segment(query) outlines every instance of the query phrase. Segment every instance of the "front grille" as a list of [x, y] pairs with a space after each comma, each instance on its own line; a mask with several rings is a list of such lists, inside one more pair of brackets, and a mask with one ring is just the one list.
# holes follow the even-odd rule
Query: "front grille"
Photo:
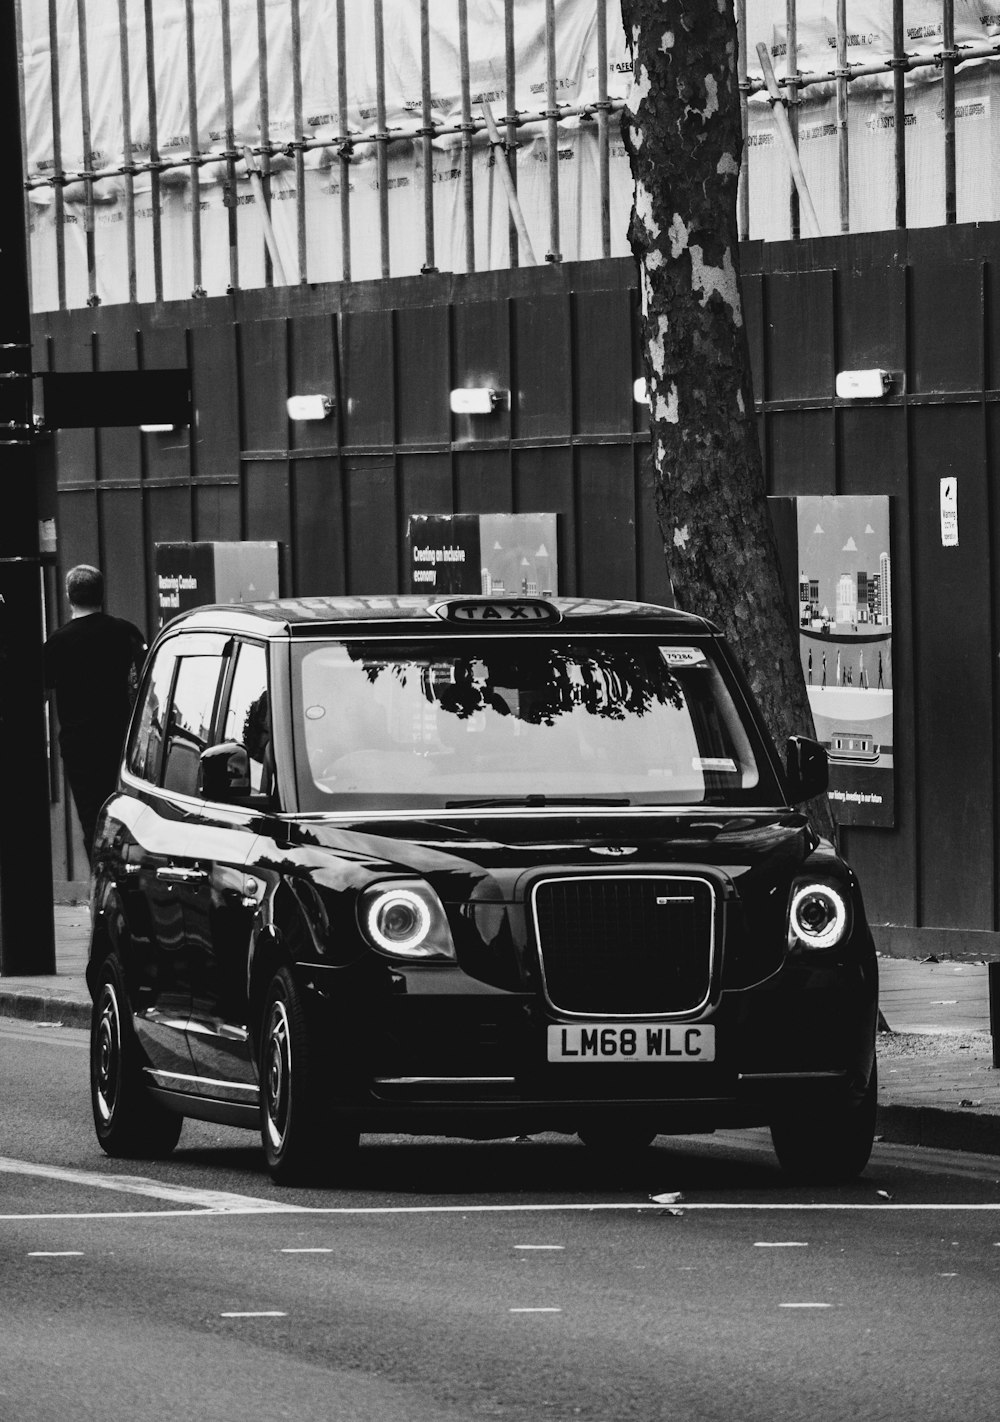
[[714, 887], [706, 880], [694, 877], [623, 875], [581, 876], [541, 881], [533, 889], [532, 904], [537, 944], [547, 999], [558, 1011], [589, 1016], [627, 1015], [638, 1016], [690, 1013], [701, 1007], [710, 996], [714, 935]]

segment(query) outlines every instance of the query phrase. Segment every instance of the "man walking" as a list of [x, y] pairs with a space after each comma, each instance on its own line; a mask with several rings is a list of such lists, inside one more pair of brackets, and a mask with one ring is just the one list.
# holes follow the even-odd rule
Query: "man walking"
[[146, 650], [145, 641], [137, 626], [103, 612], [104, 580], [99, 568], [80, 564], [66, 575], [66, 591], [72, 619], [49, 637], [44, 648], [45, 688], [54, 690], [59, 727], [59, 746], [69, 785], [81, 824], [85, 849], [90, 861], [98, 811], [115, 787], [124, 739]]

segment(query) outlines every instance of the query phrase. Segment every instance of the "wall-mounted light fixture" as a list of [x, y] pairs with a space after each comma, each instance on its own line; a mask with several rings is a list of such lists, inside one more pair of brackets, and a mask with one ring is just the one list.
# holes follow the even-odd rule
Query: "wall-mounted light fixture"
[[504, 389], [484, 388], [462, 388], [452, 390], [450, 394], [450, 406], [452, 413], [465, 415], [490, 414], [501, 409], [510, 409], [510, 392]]
[[334, 401], [329, 395], [321, 394], [292, 396], [287, 401], [287, 410], [288, 418], [293, 421], [299, 421], [322, 420], [328, 418], [334, 407]]
[[837, 373], [835, 387], [837, 397], [843, 399], [875, 399], [883, 397], [889, 391], [892, 378], [890, 372], [880, 369], [844, 371]]
[[152, 433], [162, 433], [173, 432], [177, 426], [171, 424], [143, 424], [139, 426], [141, 432], [149, 434]]
[[647, 383], [644, 377], [640, 377], [633, 382], [633, 398], [636, 403], [649, 405], [649, 401], [648, 396]]

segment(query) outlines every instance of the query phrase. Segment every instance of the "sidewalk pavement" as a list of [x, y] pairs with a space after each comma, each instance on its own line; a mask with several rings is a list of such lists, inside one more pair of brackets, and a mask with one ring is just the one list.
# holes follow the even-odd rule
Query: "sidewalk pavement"
[[[925, 962], [879, 955], [881, 1013], [889, 1030], [879, 1032], [879, 1133], [882, 1140], [1000, 1155], [1000, 1069], [994, 1067], [990, 1032], [987, 968], [984, 964], [951, 961]], [[72, 1027], [89, 1028], [90, 1000], [84, 977], [89, 937], [89, 917], [87, 904], [56, 904], [55, 909], [56, 971], [54, 975], [0, 978], [0, 1015]]]

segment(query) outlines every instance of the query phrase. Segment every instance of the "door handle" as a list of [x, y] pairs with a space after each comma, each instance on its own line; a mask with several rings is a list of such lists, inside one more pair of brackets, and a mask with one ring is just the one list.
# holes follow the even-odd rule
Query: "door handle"
[[157, 869], [156, 878], [160, 881], [182, 883], [191, 883], [205, 881], [209, 878], [207, 871], [199, 869], [190, 869], [178, 866], [169, 866]]

